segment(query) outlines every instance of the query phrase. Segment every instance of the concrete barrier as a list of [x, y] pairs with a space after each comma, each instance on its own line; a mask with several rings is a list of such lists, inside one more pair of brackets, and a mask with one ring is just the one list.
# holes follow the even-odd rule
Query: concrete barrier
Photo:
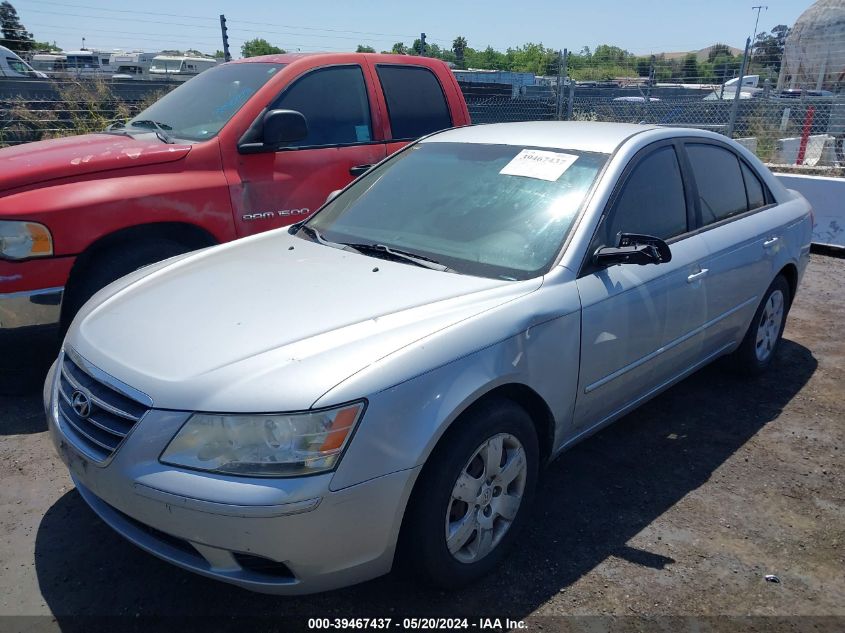
[[821, 245], [845, 249], [845, 178], [837, 178], [776, 173], [776, 177], [788, 188], [800, 192], [812, 205], [815, 215], [815, 225], [813, 233], [813, 243]]

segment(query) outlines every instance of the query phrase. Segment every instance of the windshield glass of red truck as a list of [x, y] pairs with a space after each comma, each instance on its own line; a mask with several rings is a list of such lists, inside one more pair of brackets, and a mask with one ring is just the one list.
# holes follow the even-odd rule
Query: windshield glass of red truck
[[391, 251], [414, 256], [453, 272], [492, 278], [527, 279], [546, 273], [552, 265], [608, 155], [604, 154], [552, 148], [428, 141], [409, 148], [362, 177], [306, 223], [309, 229], [298, 233], [302, 238], [359, 251], [365, 255], [387, 259]]
[[214, 137], [231, 118], [264, 84], [277, 74], [284, 64], [251, 62], [222, 65], [200, 73], [172, 91], [128, 121], [123, 129], [131, 130], [160, 131], [170, 137], [195, 141], [200, 141]]

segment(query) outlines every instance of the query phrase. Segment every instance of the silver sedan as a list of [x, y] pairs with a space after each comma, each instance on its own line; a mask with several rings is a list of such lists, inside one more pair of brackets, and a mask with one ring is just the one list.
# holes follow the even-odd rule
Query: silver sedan
[[703, 131], [617, 124], [540, 122], [467, 127], [425, 137], [368, 171], [302, 224], [186, 255], [139, 270], [102, 290], [78, 313], [44, 388], [51, 435], [82, 496], [103, 520], [139, 547], [186, 569], [257, 591], [292, 594], [326, 590], [387, 574], [397, 558], [427, 580], [447, 587], [468, 583], [493, 568], [520, 537], [541, 468], [573, 445], [714, 359], [729, 355], [736, 370], [754, 374], [771, 366], [792, 300], [808, 261], [813, 212], [801, 196], [784, 188], [752, 153], [727, 138]]

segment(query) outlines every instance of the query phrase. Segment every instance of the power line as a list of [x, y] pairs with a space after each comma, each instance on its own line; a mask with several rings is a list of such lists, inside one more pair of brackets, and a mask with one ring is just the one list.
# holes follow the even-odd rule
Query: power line
[[174, 14], [155, 12], [140, 11], [120, 9], [115, 9], [104, 7], [98, 7], [87, 5], [72, 4], [52, 1], [53, 0], [38, 0], [38, 6], [45, 4], [68, 7], [76, 9], [80, 8], [85, 9], [91, 9], [99, 11], [114, 12], [118, 13], [147, 15], [169, 17], [210, 20], [215, 20], [217, 19], [206, 16], [200, 16], [180, 14]]
[[[120, 18], [114, 17], [91, 15], [86, 15], [71, 13], [65, 13], [49, 11], [45, 11], [34, 9], [29, 9], [30, 12], [67, 17], [76, 17], [88, 19], [107, 20], [120, 20]], [[179, 26], [193, 28], [212, 29], [217, 30], [216, 27], [190, 24], [138, 19], [133, 19], [134, 22], [140, 22], [152, 24], [175, 26]]]
[[[407, 34], [375, 32], [298, 25], [271, 23], [260, 21], [239, 20], [235, 19], [226, 22], [258, 26], [266, 26], [324, 32], [387, 37], [416, 38], [415, 34]], [[50, 0], [39, 0], [38, 6], [45, 4], [76, 9], [87, 9], [124, 14], [143, 15], [159, 17], [168, 17], [209, 20], [217, 20], [208, 16], [202, 16], [121, 9], [116, 9], [86, 5], [63, 3]], [[93, 17], [101, 19], [119, 19], [106, 16], [86, 16], [75, 14], [65, 14], [80, 17]], [[35, 9], [27, 9], [28, 11], [61, 15], [63, 13], [42, 11]], [[200, 28], [217, 28], [212, 26], [179, 24], [179, 26], [192, 26]], [[145, 21], [150, 23], [163, 24], [172, 24], [168, 22], [154, 21]], [[449, 40], [434, 38], [428, 38], [438, 41], [446, 42]]]

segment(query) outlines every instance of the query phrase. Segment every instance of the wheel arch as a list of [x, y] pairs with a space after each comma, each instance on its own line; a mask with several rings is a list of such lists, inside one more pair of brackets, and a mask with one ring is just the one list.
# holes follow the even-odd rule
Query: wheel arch
[[[196, 224], [179, 221], [166, 221], [128, 226], [99, 237], [77, 256], [69, 275], [65, 290], [65, 296], [71, 295], [79, 281], [96, 261], [106, 253], [123, 245], [136, 244], [143, 241], [168, 240], [180, 243], [192, 250], [214, 245], [220, 243], [211, 233]], [[66, 321], [68, 316], [62, 308], [62, 322]]]
[[797, 291], [798, 283], [798, 268], [794, 263], [790, 262], [783, 266], [775, 277], [782, 276], [786, 279], [789, 286], [790, 294], [790, 306], [794, 299]]
[[449, 428], [460, 423], [461, 418], [467, 414], [471, 409], [491, 399], [504, 398], [511, 400], [524, 409], [532, 420], [536, 431], [540, 453], [541, 463], [546, 463], [552, 454], [555, 431], [555, 422], [550, 408], [547, 402], [532, 388], [523, 383], [509, 382], [495, 387], [485, 392], [473, 400], [453, 421]]

